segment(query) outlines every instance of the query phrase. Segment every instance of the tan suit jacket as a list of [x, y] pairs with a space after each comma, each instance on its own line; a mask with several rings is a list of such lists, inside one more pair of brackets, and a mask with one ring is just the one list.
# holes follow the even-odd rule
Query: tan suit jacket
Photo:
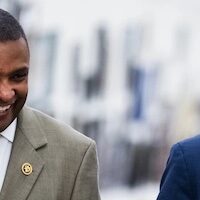
[[[10, 159], [5, 179], [2, 190], [0, 194], [0, 200], [100, 200], [98, 185], [98, 166], [96, 153], [96, 149], [94, 141], [77, 132], [63, 123], [59, 122], [52, 118], [35, 110], [25, 107], [24, 107], [19, 115], [15, 138], [13, 145]], [[21, 169], [24, 163], [30, 163], [33, 169], [32, 173], [29, 175], [24, 175]]]

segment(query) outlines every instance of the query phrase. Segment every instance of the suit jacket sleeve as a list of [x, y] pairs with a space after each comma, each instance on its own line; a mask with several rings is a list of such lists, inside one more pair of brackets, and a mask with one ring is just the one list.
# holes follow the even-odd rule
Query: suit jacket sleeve
[[193, 197], [190, 179], [190, 177], [187, 160], [185, 157], [183, 150], [182, 152], [181, 144], [177, 143], [179, 144], [174, 145], [172, 149], [169, 157], [167, 163], [166, 168], [163, 175], [161, 180], [160, 191], [157, 200], [194, 200], [195, 198]]
[[77, 174], [73, 190], [71, 200], [100, 200], [99, 190], [98, 181], [98, 163], [96, 150], [96, 146], [94, 142], [92, 141], [86, 152], [84, 156]]

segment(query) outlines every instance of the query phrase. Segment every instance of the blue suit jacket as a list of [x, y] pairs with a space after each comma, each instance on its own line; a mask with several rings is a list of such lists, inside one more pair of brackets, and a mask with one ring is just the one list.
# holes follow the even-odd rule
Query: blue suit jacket
[[161, 180], [160, 191], [157, 200], [200, 200], [200, 135], [192, 138], [182, 141], [174, 145], [171, 150], [170, 155], [167, 162], [167, 165]]

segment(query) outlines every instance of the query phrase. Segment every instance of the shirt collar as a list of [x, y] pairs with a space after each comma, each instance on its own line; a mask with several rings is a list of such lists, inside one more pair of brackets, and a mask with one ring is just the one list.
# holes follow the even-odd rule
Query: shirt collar
[[15, 133], [17, 121], [17, 119], [15, 119], [4, 131], [0, 133], [0, 135], [1, 135], [5, 138], [12, 143], [14, 140]]

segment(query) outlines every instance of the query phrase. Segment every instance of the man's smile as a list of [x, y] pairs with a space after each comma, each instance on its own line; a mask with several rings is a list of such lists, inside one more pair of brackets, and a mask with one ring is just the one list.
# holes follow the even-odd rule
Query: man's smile
[[0, 113], [3, 112], [7, 111], [11, 106], [12, 105], [8, 105], [6, 106], [0, 106]]

